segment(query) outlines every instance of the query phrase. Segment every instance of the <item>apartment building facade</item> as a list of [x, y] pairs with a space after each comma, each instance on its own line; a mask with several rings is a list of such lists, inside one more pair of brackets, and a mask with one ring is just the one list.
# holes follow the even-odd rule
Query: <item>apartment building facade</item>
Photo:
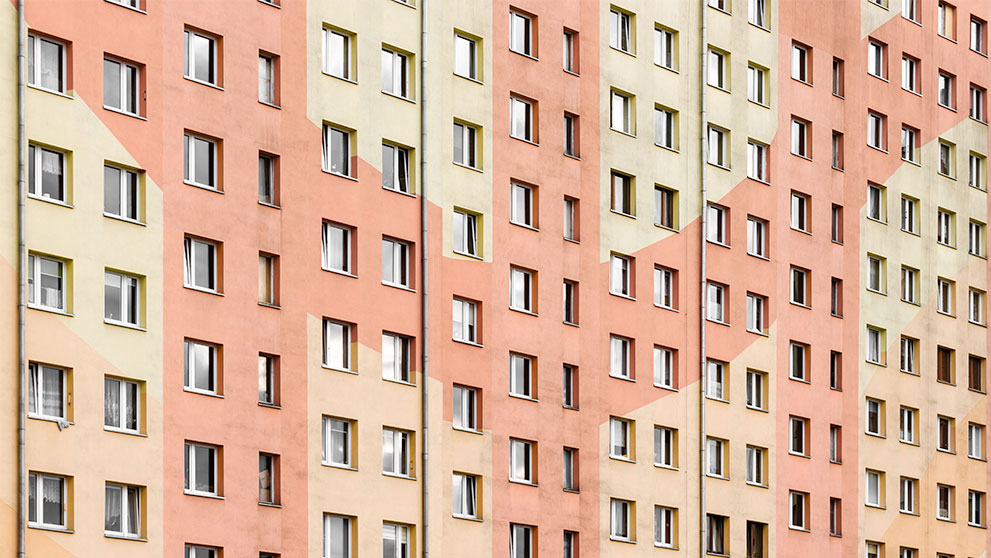
[[[4, 44], [1, 170], [9, 185], [2, 215], [4, 385], [0, 416], [0, 556], [56, 557], [103, 556], [406, 558], [419, 555], [512, 557], [864, 555], [868, 558], [979, 557], [988, 549], [987, 259], [988, 35], [991, 5], [979, 0], [696, 1], [494, 0], [226, 0], [214, 2], [140, 0], [25, 0], [0, 7]], [[25, 84], [18, 88], [18, 38]]]

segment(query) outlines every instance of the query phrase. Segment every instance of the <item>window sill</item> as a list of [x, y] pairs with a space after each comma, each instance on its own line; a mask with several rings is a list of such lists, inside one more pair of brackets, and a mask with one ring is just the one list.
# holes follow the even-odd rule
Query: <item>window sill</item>
[[728, 327], [731, 327], [731, 324], [727, 322], [720, 320], [718, 320], [711, 318], [706, 317], [706, 321], [710, 323]]
[[794, 77], [795, 76], [790, 76], [791, 80], [802, 84], [813, 88], [813, 84], [809, 81]]
[[769, 410], [765, 408], [756, 407], [751, 405], [746, 405], [747, 410], [752, 410], [764, 413], [769, 413]]
[[[274, 103], [268, 102], [260, 99], [258, 100], [259, 104], [272, 108], [280, 110], [283, 108], [281, 106]], [[258, 0], [261, 1], [263, 0]]]
[[222, 297], [226, 296], [224, 294], [215, 290], [209, 290], [205, 288], [198, 287], [190, 285], [183, 285], [184, 288], [190, 290], [202, 293]]
[[566, 493], [573, 494], [580, 494], [580, 490], [579, 489], [571, 488], [563, 488], [562, 491]]
[[391, 283], [382, 280], [382, 285], [388, 287], [408, 292], [415, 293], [416, 290], [404, 285]]
[[356, 182], [358, 182], [357, 178], [349, 175], [336, 172], [322, 168], [322, 172], [341, 178]]
[[321, 462], [321, 466], [336, 469], [357, 472], [358, 470], [357, 468], [350, 465], [330, 463], [326, 462]]
[[801, 233], [812, 237], [812, 233], [810, 231], [794, 227], [790, 227], [793, 231]]
[[970, 459], [977, 461], [984, 462], [988, 462], [985, 458], [977, 456], [970, 455], [966, 456]]
[[478, 348], [484, 348], [483, 344], [477, 342], [466, 340], [456, 339], [452, 338], [453, 342], [470, 346]]
[[614, 128], [610, 126], [610, 130], [612, 131], [628, 137], [635, 138], [637, 137], [636, 134], [631, 132], [619, 129]]
[[527, 486], [532, 487], [536, 487], [540, 486], [537, 483], [521, 480], [510, 478], [508, 483]]
[[461, 432], [478, 435], [483, 435], [483, 432], [480, 430], [471, 429], [462, 427], [452, 426], [452, 429]]
[[579, 239], [573, 238], [564, 237], [563, 239], [567, 242], [580, 245], [581, 243]]
[[580, 327], [578, 323], [565, 320], [563, 320], [561, 324], [576, 328]]
[[73, 317], [75, 315], [62, 309], [48, 307], [42, 306], [35, 304], [28, 304], [28, 308], [41, 311], [60, 315], [68, 317]]
[[798, 302], [792, 300], [788, 302], [792, 305], [797, 306], [806, 309], [811, 310], [811, 306]]
[[70, 209], [74, 209], [74, 205], [68, 203], [63, 201], [47, 197], [29, 193], [27, 196], [29, 199], [33, 199], [39, 201]]
[[660, 469], [668, 470], [673, 471], [677, 471], [681, 470], [678, 467], [670, 465], [666, 465], [657, 463], [653, 463], [654, 467]]
[[188, 76], [183, 75], [183, 78], [188, 81], [209, 87], [220, 91], [224, 91], [223, 87], [209, 82], [204, 81]]
[[272, 309], [278, 310], [282, 309], [280, 308], [282, 307], [276, 304], [264, 302], [258, 302], [258, 306], [264, 307]]
[[879, 433], [865, 432], [865, 435], [871, 437], [882, 439], [886, 439], [885, 435]]
[[195, 187], [204, 190], [219, 194], [224, 194], [224, 191], [212, 186], [201, 184], [196, 183], [188, 180], [183, 180], [183, 184]]
[[615, 536], [610, 535], [609, 539], [610, 541], [623, 543], [630, 544], [636, 544], [636, 540], [631, 539], [627, 538], [622, 538]]
[[766, 256], [753, 253], [747, 251], [747, 255], [766, 261], [770, 261], [770, 258]]
[[274, 403], [258, 402], [258, 406], [260, 407], [273, 409], [277, 410], [281, 410], [281, 405], [275, 404]]
[[937, 245], [945, 247], [951, 249], [956, 250], [956, 246], [951, 244], [946, 243], [937, 241]]
[[769, 485], [763, 484], [756, 482], [750, 481], [746, 481], [746, 485], [756, 487], [758, 488], [769, 489]]
[[577, 71], [566, 69], [568, 68], [563, 68], [563, 71], [567, 74], [577, 77], [580, 77], [580, 73], [576, 72]]
[[988, 122], [984, 120], [970, 116], [970, 120], [974, 121], [980, 124], [987, 126]]
[[609, 290], [609, 294], [616, 297], [632, 301], [636, 301], [637, 299], [636, 298], [629, 295], [615, 292]]
[[358, 375], [358, 371], [353, 370], [334, 367], [328, 366], [325, 364], [320, 365], [323, 369], [350, 374]]
[[654, 303], [653, 307], [677, 313], [680, 312], [677, 308], [670, 306], [666, 306]]
[[829, 459], [829, 463], [838, 465], [842, 465], [844, 463], [840, 460]]
[[864, 361], [868, 364], [881, 367], [887, 367], [886, 363], [878, 361], [873, 361], [864, 359], [866, 360]]
[[539, 142], [529, 139], [512, 135], [510, 133], [510, 138], [520, 141], [524, 143], [535, 147], [539, 147]]
[[797, 526], [789, 525], [789, 530], [802, 532], [806, 533], [810, 533], [810, 531], [808, 528]]
[[509, 51], [513, 53], [534, 61], [539, 61], [539, 58], [526, 53], [521, 52], [510, 48]]
[[529, 230], [536, 232], [539, 232], [539, 228], [523, 223], [518, 222], [510, 220], [510, 224]]
[[871, 293], [877, 294], [883, 296], [887, 296], [887, 293], [879, 290], [868, 287], [867, 286], [866, 290]]
[[483, 81], [473, 77], [460, 74], [456, 72], [453, 72], [453, 75], [474, 83], [481, 85], [485, 85]]
[[115, 539], [120, 540], [125, 540], [137, 542], [148, 542], [148, 539], [146, 538], [134, 536], [129, 536], [121, 534], [109, 533], [105, 532], [104, 534], [105, 538]]
[[471, 166], [466, 164], [455, 161], [452, 161], [453, 164], [457, 166], [480, 173], [484, 174], [484, 170], [478, 167]]
[[[390, 97], [410, 103], [415, 105], [417, 103], [413, 99], [382, 90], [381, 93]], [[394, 0], [397, 1], [399, 0]]]
[[968, 323], [976, 326], [985, 328], [988, 326], [984, 323], [978, 322], [972, 320], [968, 320]]
[[225, 398], [224, 395], [195, 389], [187, 387], [184, 387], [183, 390], [184, 392], [216, 398], [223, 399]]
[[875, 78], [880, 80], [886, 83], [889, 83], [889, 79], [886, 77], [881, 76], [868, 72], [868, 75]]
[[33, 524], [28, 523], [27, 527], [31, 529], [43, 530], [45, 531], [62, 533], [67, 534], [74, 534], [76, 531], [62, 527]]
[[386, 477], [394, 478], [404, 480], [417, 481], [416, 477], [405, 475], [393, 473], [383, 472], [382, 475]]
[[788, 455], [807, 459], [811, 459], [811, 456], [790, 450], [789, 449], [788, 454]]
[[915, 441], [911, 441], [899, 439], [899, 442], [903, 444], [910, 445], [908, 446], [920, 447], [920, 443]]
[[621, 211], [613, 209], [610, 209], [610, 212], [624, 217], [632, 219], [636, 219], [636, 216], [631, 214], [625, 213]]
[[956, 523], [956, 521], [950, 518], [942, 517], [937, 516], [937, 521], [940, 521], [952, 523]]
[[635, 379], [628, 376], [624, 376], [611, 373], [609, 375], [610, 379], [611, 378], [625, 381], [633, 383], [635, 383]]
[[678, 551], [679, 547], [672, 545], [668, 545], [662, 544], [655, 542], [654, 545], [655, 548]]
[[105, 110], [133, 118], [144, 121], [148, 121], [149, 120], [145, 117], [138, 114], [129, 112], [119, 109], [105, 105], [103, 107]]
[[104, 0], [110, 3], [130, 10], [139, 13], [147, 15], [147, 12], [138, 8], [130, 6], [114, 0]]
[[527, 315], [534, 317], [538, 317], [537, 313], [529, 310], [511, 307], [510, 305], [509, 310], [511, 311]]
[[707, 394], [706, 393], [705, 397], [707, 400], [728, 404], [731, 402], [727, 399], [726, 399], [719, 397], [711, 396]]
[[259, 205], [275, 209], [281, 209], [281, 206], [276, 204], [262, 201], [258, 201]]
[[416, 387], [416, 384], [409, 381], [386, 378], [383, 378], [383, 381], [407, 386], [412, 387]]
[[908, 92], [921, 98], [922, 96], [921, 92], [920, 92], [902, 87], [902, 90]]
[[281, 9], [280, 5], [268, 0], [259, 0], [260, 3], [276, 8]]
[[900, 369], [900, 372], [914, 376], [919, 377], [921, 376], [919, 372], [911, 370]]
[[709, 87], [727, 94], [731, 94], [731, 90], [721, 86], [709, 83], [707, 80], [706, 85]]
[[104, 322], [105, 324], [132, 330], [146, 332], [147, 330], [146, 328], [139, 326], [122, 322], [115, 321], [105, 318]]
[[633, 52], [624, 50], [618, 47], [611, 45], [610, 44], [609, 48], [614, 51], [627, 55], [633, 58], [636, 58], [636, 54]]
[[72, 100], [74, 100], [75, 96], [70, 94], [58, 91], [48, 89], [35, 85], [27, 84], [27, 88], [61, 97]]
[[901, 231], [906, 233], [917, 237], [921, 237], [920, 233], [914, 230], [909, 230], [904, 228], [900, 228]]
[[812, 158], [804, 154], [796, 153], [790, 150], [790, 154], [804, 160], [811, 162], [813, 161]]
[[937, 175], [950, 180], [956, 180], [956, 177], [942, 172], [937, 171]]
[[970, 387], [968, 387], [968, 391], [982, 395], [986, 395], [985, 391], [981, 389], [977, 389]]
[[731, 481], [730, 477], [715, 474], [711, 473], [705, 473], [706, 478], [711, 478], [726, 481]]
[[355, 85], [359, 85], [358, 84], [357, 80], [352, 79], [334, 75], [322, 69], [321, 68], [321, 72], [325, 75], [344, 82]]
[[580, 156], [574, 154], [564, 153], [563, 154], [564, 156], [568, 158], [572, 159], [576, 161], [581, 161], [581, 160]]
[[[142, 226], [147, 226], [147, 224], [143, 222], [136, 220], [105, 212], [102, 214], [107, 218], [132, 224]], [[111, 1], [107, 0], [105, 1]]]
[[936, 449], [937, 453], [941, 453], [951, 455], [956, 455], [956, 452], [948, 449], [938, 448]]
[[610, 459], [616, 461], [622, 461], [620, 462], [635, 464], [636, 460], [625, 457], [612, 455], [610, 453], [609, 458]]
[[356, 279], [358, 278], [358, 276], [349, 272], [340, 270], [330, 269], [323, 267], [321, 267], [322, 270], [330, 273]]
[[706, 237], [706, 242], [723, 248], [730, 249], [731, 247], [729, 244], [715, 240], [710, 239]]
[[982, 529], [986, 529], [986, 526], [974, 523], [968, 522], [967, 524], [968, 526], [977, 528]]
[[953, 112], [957, 112], [957, 109], [953, 107], [937, 102], [938, 106], [951, 111]]
[[955, 319], [957, 317], [952, 313], [946, 311], [938, 310], [937, 310], [937, 314], [940, 315]]
[[117, 434], [121, 434], [139, 437], [148, 438], [148, 435], [144, 433], [131, 431], [104, 426], [104, 431]]
[[225, 497], [214, 494], [196, 492], [188, 490], [184, 490], [184, 494], [187, 495], [197, 497], [219, 500], [225, 500]]
[[886, 221], [879, 218], [871, 217], [872, 216], [867, 216], [866, 218], [867, 220], [875, 222], [882, 225], [887, 225]]
[[257, 505], [264, 507], [280, 509], [283, 508], [281, 504], [267, 502], [263, 502], [259, 501]]
[[530, 402], [539, 403], [539, 399], [525, 395], [510, 393], [507, 395], [512, 398]]
[[70, 426], [75, 425], [75, 422], [66, 420], [65, 418], [42, 416], [28, 414], [27, 418], [40, 421], [56, 423], [61, 423], [65, 426]]
[[[452, 518], [463, 520], [475, 522], [480, 523], [485, 523], [481, 518], [452, 514]], [[397, 1], [399, 0], [394, 0]]]
[[576, 406], [563, 404], [562, 407], [563, 409], [577, 412], [580, 411], [580, 408]]
[[968, 254], [972, 256], [978, 257], [978, 258], [986, 260], [987, 258], [985, 255], [968, 251]]
[[[405, 196], [411, 198], [416, 199], [417, 195], [413, 193], [400, 190], [396, 188], [390, 188], [383, 185], [382, 189], [397, 194]], [[398, 0], [393, 0], [396, 1]]]

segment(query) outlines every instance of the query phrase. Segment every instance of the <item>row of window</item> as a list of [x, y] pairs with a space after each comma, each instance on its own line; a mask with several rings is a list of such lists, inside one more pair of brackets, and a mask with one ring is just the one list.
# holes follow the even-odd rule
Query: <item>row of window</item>
[[[885, 508], [886, 496], [886, 472], [871, 469], [867, 469], [865, 475], [865, 505], [874, 508]], [[912, 515], [920, 515], [919, 488], [919, 479], [899, 477], [899, 512]], [[938, 483], [936, 487], [936, 518], [940, 520], [952, 521], [956, 519], [955, 507], [956, 509], [955, 486]], [[986, 526], [985, 492], [968, 490], [967, 509], [967, 521], [968, 525], [982, 528]]]

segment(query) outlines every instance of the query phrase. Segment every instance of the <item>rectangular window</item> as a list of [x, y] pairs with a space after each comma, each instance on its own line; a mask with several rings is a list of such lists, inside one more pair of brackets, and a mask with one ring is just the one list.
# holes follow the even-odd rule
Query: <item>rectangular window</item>
[[66, 92], [66, 46], [55, 40], [29, 33], [27, 48], [28, 65], [27, 70], [28, 85], [63, 94]]
[[478, 413], [480, 397], [480, 392], [475, 388], [465, 386], [455, 385], [452, 390], [453, 396], [453, 413], [452, 426], [457, 429], [471, 431], [479, 431], [479, 420]]
[[707, 84], [714, 87], [726, 90], [730, 89], [727, 69], [729, 65], [728, 60], [729, 56], [727, 53], [711, 48], [708, 49], [708, 67]]
[[611, 210], [630, 217], [635, 216], [635, 202], [633, 181], [633, 177], [613, 171], [611, 173]]
[[791, 196], [791, 203], [790, 224], [792, 229], [804, 232], [809, 232], [809, 215], [811, 212], [811, 200], [809, 196], [792, 191]]
[[322, 229], [322, 268], [329, 271], [334, 271], [349, 275], [353, 274], [352, 245], [352, 237], [353, 229], [347, 226], [324, 221]]
[[564, 154], [571, 157], [579, 158], [579, 116], [565, 112], [564, 117]]
[[615, 335], [610, 335], [610, 376], [630, 380], [634, 379], [632, 366], [633, 350], [633, 340], [628, 338]]
[[676, 277], [676, 272], [671, 269], [655, 266], [654, 271], [654, 304], [656, 306], [668, 309], [675, 309]]
[[903, 54], [901, 68], [902, 72], [901, 81], [901, 86], [903, 89], [917, 94], [921, 94], [919, 85], [920, 81], [918, 77], [919, 66], [921, 64], [919, 60], [906, 54]]
[[942, 106], [951, 109], [955, 109], [955, 93], [954, 88], [955, 76], [946, 72], [940, 71], [938, 75], [938, 90], [937, 101]]
[[984, 518], [985, 498], [985, 493], [972, 490], [968, 490], [968, 525], [979, 527], [983, 527], [985, 522]]
[[790, 440], [789, 449], [789, 453], [804, 456], [808, 456], [808, 451], [807, 444], [809, 429], [809, 423], [808, 419], [796, 417], [790, 417], [789, 422]]
[[830, 389], [838, 390], [842, 390], [842, 354], [837, 351], [830, 351], [829, 369], [830, 377]]
[[631, 542], [635, 541], [635, 537], [633, 520], [635, 503], [630, 501], [617, 499], [610, 499], [610, 538], [616, 540]]
[[654, 376], [654, 386], [670, 389], [676, 389], [675, 350], [665, 347], [655, 345], [653, 352]]
[[901, 297], [903, 301], [913, 304], [918, 304], [918, 281], [919, 271], [915, 269], [903, 266], [902, 271]]
[[830, 283], [831, 305], [831, 315], [838, 317], [843, 317], [843, 282], [841, 279], [833, 277]]
[[217, 45], [218, 41], [214, 38], [203, 33], [188, 29], [184, 31], [185, 53], [184, 76], [190, 79], [218, 87], [218, 60]]
[[625, 419], [613, 417], [610, 420], [610, 445], [609, 456], [613, 458], [628, 460], [633, 460], [634, 456], [633, 449], [631, 445], [632, 436], [633, 422]]
[[906, 336], [902, 336], [900, 342], [900, 371], [912, 374], [918, 374], [916, 365], [918, 350], [918, 340]]
[[968, 185], [981, 190], [986, 190], [985, 179], [985, 157], [970, 152], [968, 159]]
[[[868, 541], [865, 544], [865, 550], [866, 558], [883, 558], [884, 552], [883, 553], [884, 545], [883, 543]], [[880, 0], [872, 0], [876, 3], [880, 3]]]
[[970, 49], [981, 54], [986, 54], [986, 50], [985, 46], [986, 42], [986, 22], [976, 17], [972, 16], [970, 22]]
[[211, 292], [218, 292], [217, 251], [217, 245], [210, 242], [192, 238], [187, 236], [184, 240], [184, 256], [185, 260], [184, 271], [184, 286]]
[[536, 399], [536, 393], [535, 389], [536, 383], [536, 358], [516, 353], [510, 353], [509, 357], [510, 373], [510, 384], [509, 391], [510, 395], [516, 396], [529, 399]]
[[942, 314], [955, 315], [955, 283], [946, 279], [941, 278], [937, 278], [937, 311]]
[[347, 468], [355, 468], [356, 465], [353, 460], [353, 441], [352, 434], [354, 430], [354, 421], [340, 418], [324, 416], [322, 420], [322, 463]]
[[765, 476], [767, 453], [767, 449], [748, 445], [746, 448], [746, 482], [754, 485], [766, 486], [767, 482]]
[[382, 237], [382, 284], [409, 289], [412, 285], [411, 269], [412, 249], [411, 244], [399, 240]]
[[751, 293], [747, 293], [747, 331], [759, 334], [765, 334], [766, 324], [766, 297]]
[[460, 165], [475, 169], [480, 169], [480, 157], [477, 156], [476, 137], [478, 132], [477, 128], [466, 123], [454, 122], [453, 127], [453, 151], [454, 149], [453, 159], [454, 163]]
[[473, 257], [480, 257], [480, 253], [478, 243], [478, 223], [480, 219], [480, 215], [456, 208], [453, 212], [453, 248], [454, 252]]
[[724, 477], [729, 476], [725, 466], [728, 441], [709, 437], [706, 444], [707, 474], [711, 476], [720, 477]]
[[937, 31], [940, 36], [947, 38], [954, 41], [956, 37], [955, 19], [956, 11], [955, 7], [941, 0], [938, 4], [937, 17]]
[[969, 423], [968, 428], [968, 457], [983, 460], [984, 456], [983, 448], [985, 433], [985, 426], [973, 423]]
[[63, 203], [68, 203], [68, 197], [66, 159], [66, 153], [30, 144], [28, 148], [28, 196]]
[[676, 48], [676, 33], [667, 29], [659, 27], [655, 27], [654, 32], [655, 53], [654, 62], [657, 65], [670, 70], [676, 70], [676, 58], [675, 54]]
[[839, 205], [833, 204], [831, 208], [831, 241], [835, 243], [842, 244], [843, 240], [843, 207]]
[[525, 141], [535, 143], [536, 141], [534, 120], [535, 116], [535, 103], [512, 95], [510, 101], [510, 116], [511, 128], [510, 133], [511, 137]]
[[29, 366], [28, 397], [28, 417], [61, 421], [67, 418], [68, 397], [67, 372], [63, 369], [32, 362]]
[[885, 258], [868, 254], [868, 272], [867, 289], [882, 294], [886, 293], [886, 262]]
[[28, 478], [28, 509], [27, 520], [29, 526], [64, 530], [68, 528], [68, 487], [70, 480], [66, 477], [29, 471]]
[[808, 354], [811, 348], [806, 344], [793, 341], [790, 343], [789, 378], [801, 381], [808, 381], [809, 367], [809, 363]]
[[633, 54], [634, 35], [632, 31], [634, 18], [633, 14], [614, 8], [610, 9], [610, 23], [609, 46], [628, 54]]
[[809, 307], [811, 303], [809, 295], [810, 278], [811, 272], [808, 270], [792, 266], [791, 271], [791, 302], [798, 305]]
[[969, 321], [979, 325], [984, 325], [985, 321], [985, 292], [970, 287], [968, 295], [969, 305]]
[[985, 122], [985, 108], [986, 90], [971, 83], [970, 88], [970, 106], [969, 117], [981, 122]]
[[218, 170], [218, 141], [187, 133], [184, 136], [184, 182], [188, 184], [219, 191]]
[[464, 299], [454, 298], [452, 314], [453, 318], [453, 333], [452, 338], [456, 341], [465, 342], [475, 344], [479, 342], [479, 331], [476, 326], [476, 303]]
[[904, 18], [914, 22], [918, 22], [917, 18], [918, 14], [917, 5], [917, 0], [903, 0], [903, 5], [902, 15]]
[[901, 158], [906, 161], [913, 163], [918, 164], [919, 134], [918, 130], [903, 125], [901, 133]]
[[277, 179], [278, 163], [278, 156], [263, 153], [259, 153], [258, 166], [258, 202], [264, 204], [274, 206], [278, 206], [278, 183]]
[[630, 95], [613, 90], [610, 94], [610, 128], [615, 131], [621, 132], [627, 134], [633, 134], [633, 97]]
[[768, 170], [769, 166], [768, 161], [768, 156], [769, 150], [767, 145], [751, 140], [748, 143], [748, 161], [747, 176], [752, 179], [765, 183], [769, 181]]
[[937, 349], [937, 381], [950, 384], [955, 384], [955, 350], [940, 346]]
[[749, 0], [748, 19], [749, 23], [765, 29], [767, 28], [767, 8], [765, 0]]
[[727, 208], [709, 203], [707, 207], [706, 239], [710, 242], [725, 245], [729, 245], [728, 224], [728, 217], [729, 211]]
[[141, 487], [124, 485], [108, 482], [105, 486], [105, 534], [128, 538], [140, 538], [142, 529], [141, 496], [142, 491]]
[[469, 519], [478, 519], [478, 490], [479, 478], [474, 475], [455, 472], [452, 476], [452, 512], [454, 517]]
[[791, 76], [792, 78], [805, 83], [811, 83], [811, 48], [804, 45], [792, 43], [791, 70]]
[[886, 138], [887, 134], [886, 123], [886, 116], [880, 114], [869, 110], [868, 115], [868, 146], [885, 151], [887, 150]]
[[937, 416], [937, 449], [941, 451], [950, 452], [955, 452], [955, 447], [954, 441], [955, 435], [955, 420], [949, 417], [941, 416]]
[[137, 65], [109, 58], [104, 58], [104, 107], [132, 115], [139, 115], [139, 100], [141, 95], [140, 86], [140, 70]]
[[408, 431], [385, 427], [382, 431], [382, 468], [383, 474], [407, 477], [413, 477], [412, 461], [414, 453], [413, 442], [413, 433]]
[[968, 388], [975, 391], [983, 393], [985, 390], [985, 367], [986, 359], [975, 355], [968, 355]]
[[258, 403], [276, 407], [279, 403], [278, 391], [279, 383], [279, 377], [278, 356], [259, 353], [258, 360]]
[[767, 233], [768, 225], [767, 221], [752, 216], [748, 216], [747, 229], [748, 236], [747, 253], [750, 255], [762, 258], [767, 258]]
[[259, 101], [266, 104], [277, 106], [279, 93], [277, 69], [278, 67], [278, 56], [270, 55], [259, 53], [259, 81], [258, 85], [259, 89], [258, 96]]
[[530, 313], [536, 313], [536, 309], [534, 297], [535, 285], [535, 272], [515, 267], [511, 267], [510, 272], [510, 308], [514, 310]]
[[806, 158], [811, 158], [811, 151], [809, 142], [811, 123], [802, 119], [792, 118], [791, 123], [791, 153], [798, 156]]
[[610, 255], [610, 293], [622, 296], [629, 297], [633, 296], [632, 282], [634, 265], [632, 258], [614, 253]]
[[383, 92], [392, 95], [407, 99], [411, 97], [411, 88], [410, 56], [389, 48], [382, 48], [381, 55], [381, 84]]
[[354, 349], [351, 345], [355, 338], [353, 325], [331, 320], [324, 318], [324, 352], [323, 365], [330, 368], [345, 371], [355, 371], [356, 367], [353, 362]]
[[323, 128], [323, 170], [338, 175], [354, 178], [355, 174], [352, 168], [352, 132], [324, 123]]
[[706, 319], [720, 323], [725, 323], [725, 318], [728, 313], [725, 308], [726, 296], [726, 287], [709, 281], [706, 286], [707, 297], [706, 304]]
[[323, 517], [323, 558], [351, 558], [354, 536], [356, 519], [352, 517], [326, 513]]
[[904, 406], [900, 408], [899, 419], [899, 441], [910, 444], [918, 444], [917, 437], [918, 410]]
[[677, 457], [678, 453], [677, 430], [665, 427], [654, 426], [654, 464], [661, 467], [678, 468]]
[[578, 242], [580, 238], [580, 202], [578, 199], [565, 196], [564, 201], [563, 232], [564, 239], [569, 241]]
[[140, 278], [131, 275], [109, 271], [105, 271], [105, 320], [109, 323], [139, 327], [141, 322], [140, 310], [142, 299]]
[[[141, 428], [140, 420], [141, 388], [138, 383], [118, 378], [104, 377], [104, 404], [105, 414], [104, 427], [108, 430], [130, 433], [139, 433]], [[45, 399], [41, 400], [43, 410]]]
[[575, 365], [564, 364], [562, 368], [562, 403], [564, 408], [578, 410], [578, 402], [579, 384], [578, 369]]
[[567, 72], [578, 75], [579, 70], [579, 33], [575, 31], [565, 28], [563, 32], [563, 69]]
[[533, 17], [511, 9], [510, 14], [510, 36], [509, 47], [511, 51], [530, 57], [536, 57], [533, 47]]
[[728, 391], [726, 388], [726, 363], [709, 359], [706, 363], [706, 396], [712, 399], [726, 401], [728, 400]]
[[[713, 514], [706, 514], [706, 552], [709, 554], [724, 555], [728, 554], [728, 542], [729, 518]], [[713, 1], [722, 2], [722, 0], [710, 0], [710, 5], [712, 5]]]
[[878, 399], [866, 398], [866, 433], [878, 436], [884, 436], [884, 403]]
[[655, 212], [654, 224], [669, 229], [677, 230], [678, 225], [677, 218], [678, 213], [677, 192], [672, 189], [660, 186], [655, 186], [654, 192]]
[[832, 168], [838, 170], [843, 171], [844, 166], [843, 134], [834, 130], [832, 133]]
[[565, 491], [577, 492], [579, 490], [578, 471], [578, 448], [563, 447], [563, 457], [562, 486]]
[[714, 165], [725, 168], [729, 168], [729, 131], [710, 125], [708, 129], [707, 145], [708, 149], [707, 154], [707, 162]]
[[951, 246], [955, 246], [955, 215], [951, 212], [939, 208], [937, 216], [937, 242], [944, 245]]
[[278, 487], [278, 468], [279, 456], [265, 453], [259, 453], [259, 473], [258, 477], [259, 485], [259, 489], [258, 502], [264, 504], [278, 504], [279, 499], [277, 495]]
[[411, 526], [387, 522], [384, 522], [382, 531], [383, 549], [383, 558], [409, 558], [411, 550]]
[[536, 228], [535, 210], [536, 202], [536, 192], [534, 187], [516, 182], [511, 182], [511, 193], [510, 222], [517, 225], [532, 228]]
[[830, 433], [829, 444], [829, 458], [831, 463], [842, 463], [842, 427], [839, 425], [831, 424], [829, 432]]
[[901, 197], [901, 230], [914, 234], [918, 234], [918, 200], [904, 196]]
[[536, 527], [525, 525], [510, 523], [510, 558], [536, 558], [536, 550], [534, 546], [534, 539], [536, 535]]
[[877, 471], [868, 469], [866, 472], [865, 493], [865, 505], [873, 507], [884, 507], [884, 473]]
[[940, 140], [938, 144], [938, 173], [944, 176], [951, 178], [955, 178], [955, 146], [944, 141]]
[[883, 222], [886, 222], [886, 203], [885, 189], [881, 186], [874, 184], [868, 184], [868, 198], [867, 217], [870, 219]]
[[[768, 70], [750, 63], [748, 66], [748, 100], [766, 106], [769, 104], [768, 93], [769, 86], [768, 77]], [[762, 0], [752, 0], [755, 1], [764, 1]]]
[[954, 494], [954, 487], [941, 484], [937, 484], [937, 519], [946, 520], [953, 520]]
[[404, 147], [383, 143], [382, 148], [382, 186], [386, 189], [402, 193], [412, 193], [412, 186], [410, 178], [410, 150]]
[[868, 42], [868, 73], [873, 76], [883, 79], [887, 79], [887, 68], [886, 45], [871, 38]]
[[346, 80], [354, 81], [352, 42], [354, 36], [343, 31], [324, 27], [322, 31], [323, 35], [323, 72], [332, 76]]
[[570, 325], [578, 325], [578, 283], [574, 281], [564, 280], [563, 283], [563, 322]]
[[759, 410], [766, 410], [766, 382], [767, 375], [764, 373], [748, 369], [746, 378], [747, 384], [746, 404], [748, 408]]
[[884, 342], [885, 333], [883, 330], [872, 326], [867, 326], [866, 353], [866, 361], [873, 364], [886, 365], [885, 340]]
[[809, 530], [808, 519], [808, 502], [809, 496], [807, 493], [795, 491], [789, 491], [789, 504], [790, 508], [789, 519], [789, 528], [801, 530]]
[[666, 108], [655, 106], [654, 117], [654, 139], [655, 145], [674, 150], [678, 150], [677, 137], [677, 112]]
[[844, 62], [842, 59], [834, 57], [832, 64], [832, 94], [843, 99], [844, 93]]
[[383, 332], [382, 337], [382, 379], [407, 383], [412, 382], [411, 369], [413, 339], [409, 337], [391, 333]]
[[676, 548], [676, 515], [677, 511], [675, 509], [661, 506], [655, 506], [654, 511], [654, 541], [656, 546], [667, 548]]
[[529, 484], [536, 484], [533, 468], [535, 447], [535, 442], [510, 438], [510, 459], [511, 463], [510, 476], [511, 481]]
[[185, 490], [186, 494], [213, 496], [218, 496], [218, 447], [205, 445], [186, 441], [185, 446]]
[[219, 346], [189, 339], [185, 339], [184, 344], [184, 386], [186, 390], [202, 393], [215, 395], [219, 393], [219, 380], [218, 376], [219, 362]]
[[277, 290], [278, 280], [278, 256], [260, 253], [258, 263], [258, 301], [260, 304], [278, 307], [278, 294]]
[[478, 70], [479, 66], [478, 55], [478, 41], [473, 38], [457, 32], [455, 32], [454, 41], [454, 74], [470, 79], [475, 80], [479, 80]]

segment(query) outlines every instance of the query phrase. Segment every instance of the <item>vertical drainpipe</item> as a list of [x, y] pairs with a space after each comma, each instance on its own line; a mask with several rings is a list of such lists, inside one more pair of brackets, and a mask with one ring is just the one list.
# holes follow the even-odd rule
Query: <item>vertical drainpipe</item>
[[27, 261], [25, 223], [26, 186], [25, 179], [26, 147], [25, 114], [26, 110], [26, 23], [24, 11], [24, 0], [18, 0], [18, 131], [17, 135], [18, 147], [18, 203], [17, 210], [18, 232], [18, 398], [18, 545], [18, 558], [24, 558], [26, 551], [26, 528], [25, 519], [27, 511], [26, 474], [26, 396], [27, 384], [25, 380], [26, 368], [26, 287], [27, 275], [26, 262]]
[[706, 554], [707, 533], [706, 510], [706, 418], [705, 409], [707, 378], [706, 345], [707, 275], [707, 186], [706, 182], [708, 154], [707, 113], [707, 11], [706, 0], [700, 0], [701, 14], [700, 37], [700, 146], [700, 197], [699, 201], [700, 213], [700, 303], [699, 329], [700, 351], [699, 414], [700, 426], [699, 431], [699, 516], [700, 526], [699, 557]]
[[421, 32], [420, 45], [420, 123], [421, 136], [420, 159], [420, 183], [421, 187], [420, 204], [421, 239], [421, 343], [422, 351], [421, 392], [422, 396], [421, 409], [421, 491], [422, 557], [427, 558], [429, 551], [428, 527], [429, 497], [428, 447], [429, 443], [429, 359], [428, 318], [429, 314], [428, 295], [428, 210], [427, 187], [427, 105], [427, 77], [428, 23], [427, 14], [428, 0], [421, 0], [420, 13], [420, 28]]

